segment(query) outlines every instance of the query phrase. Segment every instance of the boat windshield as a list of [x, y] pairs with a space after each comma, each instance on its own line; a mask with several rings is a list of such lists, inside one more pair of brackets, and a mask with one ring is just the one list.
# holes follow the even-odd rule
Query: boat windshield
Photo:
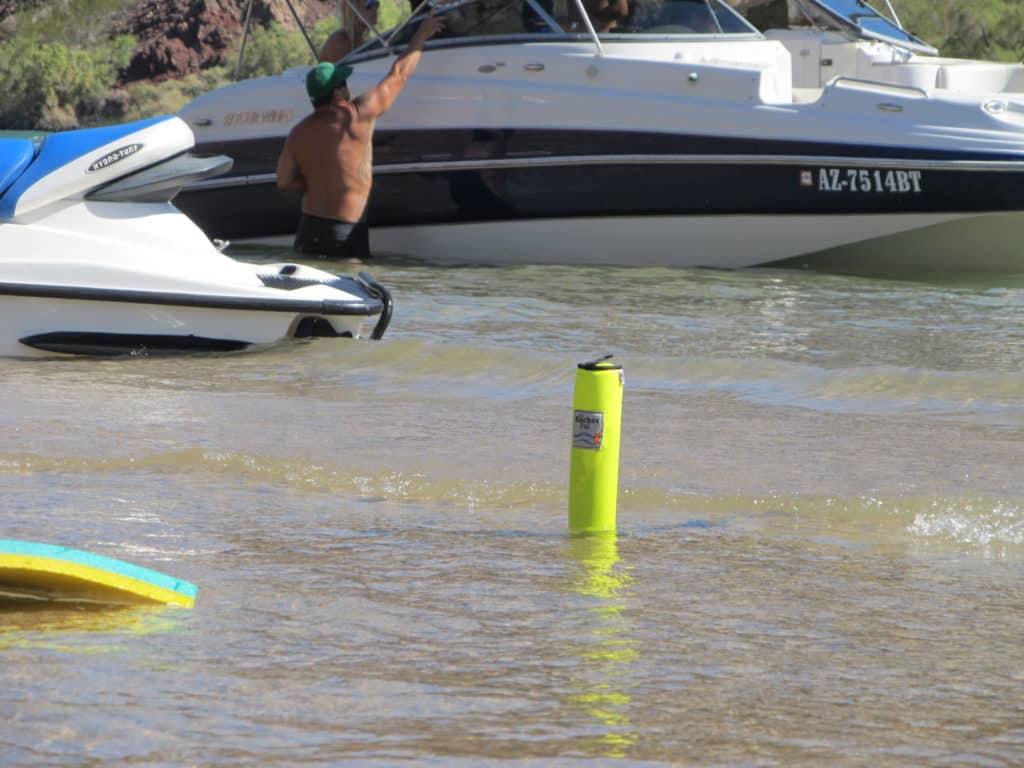
[[[882, 14], [862, 0], [791, 0], [790, 4], [795, 5], [800, 15], [813, 25], [826, 28], [836, 28], [854, 37], [884, 41], [915, 52], [933, 55], [938, 52], [933, 46], [906, 31], [898, 22]], [[787, 6], [786, 0], [740, 0], [737, 4], [739, 11], [745, 12], [744, 6], [749, 6], [752, 12], [759, 6], [778, 5]]]
[[[506, 41], [510, 38], [573, 38], [589, 36], [574, 0], [458, 0], [450, 3], [434, 3], [434, 14], [443, 19], [444, 27], [431, 41], [474, 44]], [[721, 0], [582, 0], [594, 28], [602, 38], [624, 39], [633, 36], [760, 35], [757, 29]], [[421, 10], [411, 20], [382, 35], [390, 47], [401, 48], [409, 41], [427, 11]], [[353, 53], [356, 57], [381, 51], [381, 42], [375, 38]]]

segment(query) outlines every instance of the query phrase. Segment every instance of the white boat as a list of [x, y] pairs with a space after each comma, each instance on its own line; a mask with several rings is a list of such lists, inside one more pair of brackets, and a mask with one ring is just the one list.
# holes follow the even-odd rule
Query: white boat
[[226, 157], [197, 158], [189, 153], [195, 138], [182, 119], [171, 116], [122, 125], [52, 134], [38, 146], [28, 139], [0, 139], [0, 356], [23, 356], [66, 353], [103, 355], [237, 350], [293, 337], [383, 335], [391, 314], [391, 295], [367, 275], [339, 276], [301, 264], [250, 264], [231, 259], [170, 202], [183, 184], [223, 172], [232, 162]]
[[[606, 31], [595, 31], [579, 0], [462, 0], [436, 7], [445, 30], [427, 44], [421, 63], [392, 110], [379, 119], [374, 140], [374, 187], [368, 211], [373, 252], [405, 254], [437, 262], [606, 264], [730, 268], [767, 264], [820, 264], [827, 267], [1024, 271], [1024, 67], [946, 58], [858, 0], [801, 0], [831, 24], [761, 33], [721, 0], [629, 0], [629, 14]], [[212, 237], [288, 240], [297, 225], [297, 201], [274, 187], [274, 164], [287, 131], [310, 110], [303, 87], [304, 66], [271, 77], [242, 81], [201, 96], [178, 113], [197, 133], [197, 151], [228, 154], [236, 161], [231, 174], [187, 185], [178, 202]], [[351, 53], [353, 94], [380, 81], [422, 17], [421, 11], [409, 23]]]

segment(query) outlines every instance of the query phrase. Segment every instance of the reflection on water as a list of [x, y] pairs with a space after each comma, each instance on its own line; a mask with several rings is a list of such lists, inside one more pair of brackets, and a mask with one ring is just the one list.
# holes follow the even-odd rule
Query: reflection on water
[[[114, 653], [124, 648], [116, 642], [119, 636], [152, 636], [160, 642], [171, 642], [166, 636], [181, 632], [185, 627], [190, 612], [184, 609], [166, 606], [115, 606], [79, 602], [29, 601], [0, 597], [0, 652], [16, 649], [40, 649], [76, 653]], [[85, 639], [89, 635], [103, 636]]]
[[599, 722], [604, 728], [598, 753], [608, 757], [624, 758], [638, 737], [628, 715], [632, 698], [627, 692], [630, 686], [630, 668], [637, 660], [636, 644], [630, 630], [630, 622], [624, 611], [630, 579], [627, 566], [620, 562], [615, 532], [569, 536], [567, 547], [569, 557], [576, 567], [571, 580], [571, 590], [589, 599], [585, 607], [591, 618], [581, 625], [581, 631], [589, 634], [577, 643], [576, 650], [582, 661], [579, 672], [573, 679], [573, 684], [580, 691], [569, 698], [589, 717]]

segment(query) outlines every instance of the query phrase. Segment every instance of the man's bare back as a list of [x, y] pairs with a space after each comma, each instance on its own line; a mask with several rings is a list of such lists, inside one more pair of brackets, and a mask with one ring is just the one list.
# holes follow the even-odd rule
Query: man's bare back
[[374, 121], [362, 121], [353, 103], [347, 102], [314, 111], [294, 127], [287, 140], [286, 149], [290, 153], [303, 181], [302, 211], [310, 215], [350, 222], [359, 221], [365, 210], [372, 183], [372, 138]]
[[335, 88], [329, 101], [315, 105], [313, 112], [293, 127], [287, 138], [277, 165], [277, 183], [279, 188], [303, 193], [302, 210], [304, 214], [344, 222], [357, 223], [364, 214], [372, 184], [372, 139], [376, 118], [389, 109], [418, 64], [423, 45], [441, 26], [440, 21], [431, 16], [423, 21], [404, 52], [393, 64], [387, 76], [376, 86], [355, 99], [351, 99], [346, 84]]

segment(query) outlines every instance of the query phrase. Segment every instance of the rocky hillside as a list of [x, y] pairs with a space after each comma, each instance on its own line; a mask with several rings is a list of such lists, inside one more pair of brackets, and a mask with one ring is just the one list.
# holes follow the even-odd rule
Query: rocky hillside
[[[176, 78], [224, 63], [227, 47], [242, 36], [246, 7], [246, 0], [146, 0], [132, 9], [121, 12], [113, 20], [113, 32], [133, 35], [139, 42], [129, 66], [121, 73], [121, 84], [141, 80], [159, 81], [169, 78]], [[254, 0], [252, 9], [253, 23], [263, 25], [276, 21], [289, 28], [297, 27], [286, 0]], [[334, 4], [329, 0], [303, 0], [293, 4], [307, 28], [334, 11]]]
[[[170, 78], [179, 78], [224, 63], [229, 46], [241, 39], [248, 0], [143, 0], [137, 3], [121, 0], [0, 0], [0, 37], [29, 34], [43, 39], [61, 37], [60, 42], [80, 44], [84, 41], [109, 39], [118, 34], [129, 34], [138, 41], [130, 62], [120, 73], [118, 86], [140, 81], [160, 82]], [[252, 0], [253, 23], [263, 25], [275, 20], [286, 28], [295, 29], [297, 24], [286, 0]], [[337, 0], [291, 0], [305, 28], [337, 12]]]

